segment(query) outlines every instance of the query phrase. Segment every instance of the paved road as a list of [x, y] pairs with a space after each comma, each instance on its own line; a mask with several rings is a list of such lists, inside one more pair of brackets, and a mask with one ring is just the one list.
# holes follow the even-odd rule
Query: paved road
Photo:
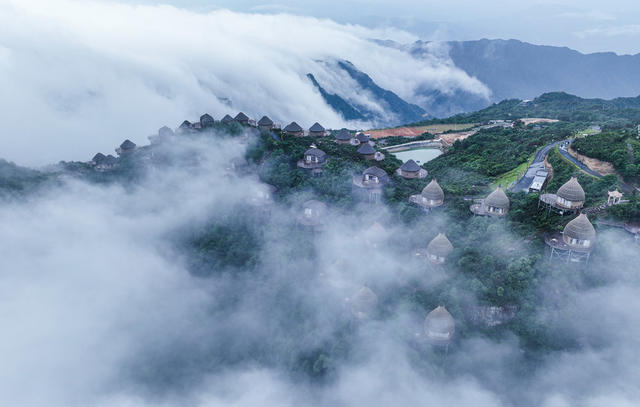
[[[562, 140], [547, 145], [540, 150], [538, 152], [534, 158], [532, 165], [543, 162], [545, 158], [551, 149], [560, 144], [568, 140]], [[527, 170], [523, 176], [513, 188], [514, 192], [524, 191], [524, 192], [528, 191], [530, 185], [533, 180], [534, 176], [527, 176], [528, 171], [531, 166]]]
[[[579, 168], [588, 174], [598, 178], [602, 178], [602, 175], [592, 170], [584, 164], [569, 154], [565, 148], [561, 147], [558, 150], [560, 154]], [[536, 155], [532, 164], [539, 163], [543, 161], [551, 149], [554, 148], [560, 144], [568, 143], [570, 144], [572, 140], [567, 139], [555, 142], [548, 145], [541, 149]], [[527, 192], [530, 185], [534, 177], [528, 176], [525, 174], [513, 188], [514, 192], [522, 191]], [[626, 193], [631, 193], [633, 189], [632, 187], [624, 183], [620, 182], [621, 189]]]
[[564, 157], [580, 168], [583, 171], [593, 176], [598, 178], [602, 177], [602, 175], [592, 170], [581, 162], [569, 154], [567, 150], [563, 148], [559, 148], [558, 150], [563, 157]]

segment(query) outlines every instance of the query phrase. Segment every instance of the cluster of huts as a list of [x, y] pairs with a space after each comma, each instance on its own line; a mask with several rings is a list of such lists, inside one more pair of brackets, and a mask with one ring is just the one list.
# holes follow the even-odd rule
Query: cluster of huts
[[[585, 204], [585, 193], [576, 178], [572, 178], [554, 194], [546, 193], [540, 195], [539, 205], [549, 211], [554, 211], [560, 214], [573, 214], [577, 216], [567, 224], [562, 232], [549, 235], [544, 240], [551, 250], [551, 259], [557, 258], [573, 262], [588, 261], [596, 236], [595, 229], [585, 214], [580, 212]], [[424, 336], [431, 344], [448, 346], [455, 332], [455, 320], [442, 304], [430, 312], [424, 320]], [[353, 177], [352, 184], [364, 193], [368, 202], [378, 202], [386, 185], [392, 182], [391, 176], [378, 166], [371, 166]], [[499, 186], [485, 198], [476, 200], [469, 208], [475, 216], [506, 217], [510, 208], [510, 202], [504, 190]], [[366, 134], [361, 132], [353, 133], [346, 129], [341, 129], [334, 134], [336, 143], [358, 146], [357, 152], [367, 160], [380, 161], [386, 157], [375, 149], [375, 142]], [[297, 220], [298, 224], [321, 231], [325, 224], [328, 210], [324, 203], [316, 200], [308, 200], [302, 204]], [[444, 204], [444, 191], [434, 177], [418, 194], [410, 195], [409, 202], [427, 211], [431, 211]], [[377, 295], [365, 285], [349, 301], [350, 312], [357, 319], [364, 319], [373, 316], [378, 303]], [[444, 233], [438, 233], [429, 243], [425, 249], [415, 253], [437, 266], [444, 264], [454, 247]], [[175, 132], [166, 126], [159, 129], [158, 134], [150, 137], [151, 144], [158, 143], [180, 133], [195, 131], [212, 127], [216, 122], [211, 115], [205, 114], [195, 123], [184, 120]], [[319, 176], [330, 157], [313, 143], [296, 165], [300, 168], [308, 171]], [[256, 122], [240, 111], [234, 118], [226, 114], [219, 122], [226, 123], [235, 122], [265, 130], [280, 129], [279, 125], [265, 115]], [[294, 121], [282, 128], [282, 133], [298, 137], [323, 137], [332, 134], [317, 122], [306, 130]], [[411, 159], [395, 170], [396, 175], [408, 180], [423, 179], [428, 176], [428, 172]], [[264, 184], [249, 198], [249, 204], [262, 208], [271, 202], [275, 187]], [[89, 163], [98, 171], [107, 171], [119, 165], [116, 156], [97, 153]], [[138, 148], [131, 140], [126, 140], [115, 150], [120, 158], [132, 153]], [[495, 319], [496, 310], [481, 310]], [[619, 201], [622, 196], [612, 193], [610, 199]], [[516, 311], [506, 312], [507, 317]]]
[[[451, 342], [454, 336], [455, 330], [455, 320], [444, 305], [440, 305], [428, 313], [424, 320], [422, 336], [432, 345], [447, 347]], [[347, 299], [353, 317], [359, 320], [369, 319], [375, 315], [379, 301], [377, 295], [367, 286], [363, 286], [353, 297]]]

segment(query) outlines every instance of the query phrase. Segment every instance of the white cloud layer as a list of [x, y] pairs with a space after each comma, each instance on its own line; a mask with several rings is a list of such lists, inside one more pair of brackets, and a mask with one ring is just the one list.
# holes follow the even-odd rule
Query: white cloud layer
[[186, 118], [194, 120], [207, 111], [219, 119], [223, 114], [244, 111], [255, 119], [266, 113], [281, 122], [295, 120], [305, 127], [318, 121], [329, 127], [339, 127], [346, 123], [327, 106], [305, 76], [308, 72], [322, 74], [326, 66], [318, 61], [346, 59], [370, 74], [377, 83], [411, 101], [416, 99], [414, 89], [424, 84], [444, 90], [458, 88], [482, 94], [488, 93], [484, 86], [443, 60], [417, 61], [401, 51], [372, 44], [370, 37], [407, 41], [414, 38], [394, 29], [372, 30], [352, 25], [341, 25], [331, 21], [297, 16], [244, 14], [221, 10], [200, 14], [168, 6], [143, 6], [72, 0], [4, 0], [0, 5], [0, 107], [5, 114], [3, 124], [3, 157], [24, 164], [41, 164], [64, 159], [87, 159], [98, 150], [109, 152], [126, 137], [140, 143], [162, 125], [176, 126]]
[[[475, 333], [460, 337], [454, 351], [432, 363], [424, 359], [430, 348], [413, 343], [414, 332], [420, 332], [423, 315], [394, 304], [384, 304], [384, 291], [413, 280], [427, 286], [452, 277], [413, 263], [401, 254], [405, 245], [427, 244], [411, 237], [432, 235], [448, 220], [436, 214], [405, 229], [399, 225], [386, 231], [389, 241], [402, 237], [399, 247], [384, 245], [371, 254], [364, 247], [375, 211], [332, 214], [324, 232], [311, 239], [319, 256], [314, 264], [303, 255], [292, 255], [280, 239], [297, 218], [297, 208], [275, 205], [266, 221], [260, 268], [231, 279], [216, 269], [208, 279], [191, 276], [174, 244], [180, 230], [201, 227], [206, 220], [220, 218], [235, 211], [257, 185], [253, 178], [220, 177], [230, 159], [243, 154], [245, 145], [211, 139], [207, 142], [184, 141], [174, 145], [176, 156], [200, 157], [197, 165], [153, 170], [137, 184], [103, 186], [67, 179], [22, 201], [0, 201], [0, 318], [3, 334], [0, 338], [0, 405], [30, 407], [46, 405], [52, 407], [243, 406], [427, 405], [522, 406], [632, 406], [640, 396], [638, 366], [640, 283], [637, 267], [638, 250], [622, 232], [600, 233], [593, 261], [603, 266], [593, 269], [596, 275], [584, 276], [574, 269], [551, 274], [542, 286], [544, 303], [533, 304], [545, 330], [578, 340], [577, 346], [563, 352], [545, 348], [535, 363], [525, 359], [515, 334], [507, 333], [499, 339]], [[311, 384], [286, 373], [290, 354], [312, 351], [344, 326], [345, 300], [365, 282], [380, 288], [382, 316], [352, 326], [349, 357], [333, 359], [335, 374], [327, 383]], [[266, 353], [273, 366], [252, 363], [257, 349]], [[509, 239], [501, 224], [493, 224], [494, 235]], [[595, 278], [599, 282], [584, 289], [582, 279]], [[301, 310], [286, 306], [293, 299]], [[525, 364], [533, 366], [530, 372], [517, 367]], [[463, 288], [452, 288], [464, 296]]]

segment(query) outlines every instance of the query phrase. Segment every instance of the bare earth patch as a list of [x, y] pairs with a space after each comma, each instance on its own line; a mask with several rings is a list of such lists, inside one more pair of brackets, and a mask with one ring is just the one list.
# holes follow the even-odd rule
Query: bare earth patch
[[455, 130], [465, 130], [476, 126], [476, 123], [471, 123], [467, 124], [441, 124], [412, 127], [405, 127], [385, 129], [369, 130], [365, 132], [371, 135], [371, 138], [375, 139], [396, 136], [409, 137], [409, 138], [418, 136], [426, 132], [433, 134], [440, 134], [446, 131]]
[[455, 141], [459, 140], [463, 140], [476, 133], [475, 129], [474, 131], [469, 131], [443, 134], [439, 135], [439, 137], [443, 142], [444, 144], [448, 145], [452, 145]]
[[572, 156], [584, 164], [592, 170], [597, 172], [603, 175], [607, 175], [616, 174], [614, 166], [610, 163], [593, 158], [582, 155], [578, 153], [570, 147], [568, 151]]
[[556, 119], [540, 118], [522, 118], [521, 121], [526, 125], [537, 123], [552, 123], [560, 121]]

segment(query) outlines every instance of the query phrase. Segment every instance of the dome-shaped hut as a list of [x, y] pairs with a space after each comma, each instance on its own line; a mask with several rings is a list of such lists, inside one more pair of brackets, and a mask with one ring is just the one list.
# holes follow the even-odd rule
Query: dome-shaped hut
[[269, 117], [265, 115], [259, 120], [257, 124], [260, 129], [265, 130], [270, 130], [274, 127], [274, 123]]
[[358, 132], [355, 137], [358, 142], [362, 144], [368, 143], [370, 139], [369, 135], [366, 134], [362, 132]]
[[499, 186], [485, 199], [484, 204], [485, 208], [488, 213], [500, 216], [504, 215], [508, 212], [510, 205], [509, 199], [503, 189]]
[[357, 152], [362, 155], [365, 159], [374, 160], [375, 158], [376, 151], [373, 146], [372, 146], [368, 143], [364, 143], [358, 148]]
[[312, 136], [320, 137], [325, 135], [326, 129], [321, 125], [317, 122], [316, 121], [309, 129], [309, 135]]
[[588, 262], [596, 237], [596, 232], [593, 226], [585, 214], [580, 214], [566, 225], [562, 233], [557, 232], [550, 234], [545, 237], [545, 243], [550, 247], [551, 251], [550, 259], [558, 258], [560, 260], [577, 263]]
[[503, 189], [499, 186], [483, 200], [478, 203], [471, 205], [470, 209], [475, 215], [492, 216], [504, 216], [508, 213], [510, 205], [509, 199]]
[[556, 204], [563, 208], [575, 210], [583, 207], [585, 200], [585, 193], [578, 181], [576, 177], [571, 177], [571, 179], [561, 186], [556, 193]]
[[250, 119], [247, 115], [242, 112], [239, 112], [235, 117], [233, 120], [239, 123], [244, 124], [248, 124], [248, 123]]
[[429, 313], [425, 319], [424, 326], [425, 335], [430, 342], [435, 345], [440, 345], [444, 346], [449, 344], [453, 337], [455, 330], [455, 321], [451, 315], [444, 306], [439, 306]]
[[353, 178], [353, 184], [357, 187], [364, 191], [365, 198], [372, 203], [378, 202], [382, 193], [384, 186], [390, 182], [390, 178], [384, 170], [378, 167], [372, 166], [363, 171], [362, 175], [355, 175]]
[[566, 225], [563, 231], [563, 240], [566, 244], [575, 249], [587, 249], [591, 248], [595, 240], [596, 232], [593, 226], [585, 214], [580, 214]]
[[313, 174], [318, 174], [318, 175], [322, 173], [322, 167], [327, 161], [327, 154], [323, 151], [312, 145], [309, 149], [304, 152], [303, 158], [297, 163], [297, 167], [312, 170]]
[[283, 129], [284, 133], [291, 135], [300, 137], [304, 136], [304, 132], [303, 128], [294, 121], [289, 124]]
[[442, 206], [444, 202], [444, 192], [440, 186], [435, 178], [426, 186], [425, 186], [420, 194], [410, 196], [410, 201], [420, 206], [425, 209], [431, 209], [437, 207]]
[[388, 174], [382, 169], [376, 166], [372, 166], [364, 170], [361, 176], [357, 176], [358, 182], [354, 183], [358, 186], [364, 188], [380, 188], [387, 184], [390, 180]]
[[310, 200], [303, 203], [301, 212], [298, 218], [299, 223], [305, 226], [310, 226], [316, 228], [320, 228], [324, 224], [327, 210], [327, 206], [323, 202], [315, 200]]
[[363, 286], [353, 297], [350, 302], [351, 310], [353, 316], [359, 319], [363, 319], [370, 318], [375, 312], [378, 302], [378, 298], [376, 294], [367, 286]]
[[443, 264], [448, 256], [453, 250], [453, 246], [444, 233], [439, 233], [435, 238], [431, 240], [426, 249], [427, 257], [432, 263], [437, 264]]
[[134, 143], [128, 139], [127, 138], [115, 151], [120, 155], [125, 155], [130, 153], [136, 150], [137, 147], [135, 143]]
[[402, 164], [396, 171], [398, 175], [406, 179], [425, 178], [428, 174], [427, 170], [420, 167], [413, 159], [409, 159], [409, 160]]
[[200, 118], [200, 124], [201, 128], [205, 128], [213, 126], [215, 122], [213, 117], [207, 113], [204, 113]]
[[337, 143], [342, 144], [349, 144], [352, 138], [351, 134], [346, 128], [342, 128], [336, 135], [336, 139]]

